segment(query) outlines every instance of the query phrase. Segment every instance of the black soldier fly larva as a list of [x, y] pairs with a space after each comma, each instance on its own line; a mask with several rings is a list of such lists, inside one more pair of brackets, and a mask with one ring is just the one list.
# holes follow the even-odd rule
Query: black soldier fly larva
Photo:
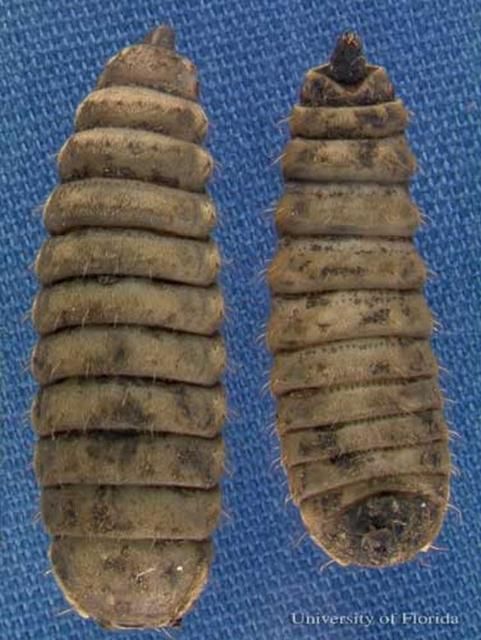
[[268, 329], [268, 342], [274, 358], [270, 387], [278, 400], [277, 424], [290, 491], [310, 535], [337, 563], [381, 567], [407, 561], [430, 546], [441, 526], [448, 500], [450, 468], [447, 427], [442, 414], [443, 403], [437, 379], [438, 367], [429, 344], [433, 320], [422, 293], [427, 271], [411, 240], [421, 219], [409, 193], [409, 182], [417, 166], [404, 134], [409, 116], [383, 68], [366, 63], [358, 35], [347, 32], [340, 37], [329, 63], [309, 70], [302, 85], [300, 104], [295, 106], [289, 119], [291, 138], [281, 158], [286, 190], [275, 211], [280, 244], [267, 276], [274, 297]]
[[199, 103], [196, 66], [176, 52], [174, 32], [164, 25], [151, 32], [143, 42], [122, 50], [106, 64], [94, 90], [81, 102], [75, 117], [75, 132], [59, 151], [58, 164], [61, 184], [52, 192], [44, 208], [44, 222], [51, 236], [43, 245], [35, 265], [42, 288], [34, 303], [33, 320], [40, 337], [32, 358], [32, 370], [41, 387], [31, 413], [38, 440], [35, 458], [36, 473], [42, 489], [42, 517], [52, 540], [50, 554], [54, 575], [75, 611], [111, 628], [176, 626], [205, 586], [212, 557], [211, 537], [222, 507], [218, 483], [223, 469], [223, 446], [220, 434], [226, 411], [221, 379], [226, 354], [218, 332], [223, 318], [223, 302], [216, 280], [220, 264], [219, 252], [209, 236], [216, 222], [216, 209], [205, 188], [214, 165], [211, 155], [201, 147], [209, 123]]

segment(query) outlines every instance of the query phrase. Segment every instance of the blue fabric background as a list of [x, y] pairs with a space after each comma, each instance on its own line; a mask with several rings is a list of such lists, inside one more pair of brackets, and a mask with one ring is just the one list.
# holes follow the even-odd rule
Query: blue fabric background
[[[226, 378], [232, 415], [225, 432], [230, 452], [230, 474], [224, 481], [226, 515], [216, 536], [217, 555], [207, 590], [180, 630], [170, 634], [183, 640], [340, 639], [454, 638], [477, 640], [481, 638], [480, 546], [481, 372], [481, 222], [480, 218], [481, 6], [478, 0], [330, 0], [320, 1], [124, 0], [1, 0], [2, 39], [0, 90], [2, 133], [0, 141], [1, 240], [0, 245], [2, 467], [1, 488], [0, 636], [8, 639], [89, 640], [105, 638], [110, 634], [70, 613], [48, 570], [47, 539], [37, 519], [38, 495], [31, 466], [33, 438], [26, 413], [35, 387], [28, 373], [28, 360], [35, 337], [26, 317], [36, 286], [29, 267], [44, 237], [39, 208], [56, 182], [55, 154], [71, 130], [74, 108], [92, 87], [105, 61], [121, 47], [137, 41], [152, 27], [165, 19], [177, 27], [179, 49], [197, 63], [201, 74], [203, 103], [213, 123], [208, 143], [219, 164], [211, 190], [218, 203], [221, 220], [216, 236], [225, 259], [222, 280], [229, 311], [224, 329], [231, 363]], [[347, 28], [359, 29], [371, 60], [387, 67], [400, 95], [415, 114], [408, 136], [421, 166], [412, 189], [429, 222], [416, 237], [421, 251], [435, 275], [427, 287], [428, 300], [442, 327], [435, 339], [435, 349], [446, 371], [441, 381], [450, 401], [445, 409], [451, 425], [462, 437], [451, 444], [460, 474], [452, 482], [452, 503], [462, 511], [462, 519], [451, 509], [437, 544], [447, 548], [408, 565], [383, 571], [346, 569], [333, 565], [319, 572], [327, 557], [306, 538], [296, 509], [285, 501], [288, 487], [278, 463], [278, 442], [271, 428], [275, 406], [265, 389], [270, 361], [260, 336], [270, 305], [262, 271], [275, 248], [276, 240], [269, 209], [282, 191], [277, 159], [287, 139], [286, 127], [278, 124], [294, 104], [304, 70], [326, 59], [339, 32]], [[460, 625], [447, 625], [293, 626], [288, 617], [293, 612], [379, 615], [406, 612], [459, 615]], [[156, 632], [120, 632], [115, 638], [158, 638]]]

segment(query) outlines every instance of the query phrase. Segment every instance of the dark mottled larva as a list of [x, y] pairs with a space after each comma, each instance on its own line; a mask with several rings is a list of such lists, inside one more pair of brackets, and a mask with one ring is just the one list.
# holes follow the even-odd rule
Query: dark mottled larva
[[404, 134], [408, 118], [402, 102], [396, 98], [384, 68], [366, 64], [358, 36], [348, 32], [340, 38], [330, 62], [306, 73], [299, 104], [294, 107], [289, 120], [292, 138], [281, 157], [286, 188], [275, 213], [281, 243], [267, 274], [273, 297], [273, 307], [268, 329], [268, 342], [274, 357], [270, 388], [278, 398], [278, 430], [291, 493], [311, 537], [338, 563], [382, 567], [406, 561], [429, 547], [440, 529], [448, 499], [450, 467], [447, 430], [442, 411], [442, 399], [437, 380], [438, 368], [429, 343], [433, 322], [422, 291], [427, 271], [411, 240], [421, 218], [409, 194], [409, 181], [416, 167]]
[[218, 485], [223, 467], [223, 447], [220, 433], [226, 410], [220, 379], [226, 355], [218, 332], [223, 316], [223, 301], [216, 283], [220, 257], [209, 235], [216, 222], [215, 206], [204, 190], [214, 164], [211, 157], [200, 145], [207, 131], [207, 117], [198, 102], [197, 72], [193, 64], [175, 52], [173, 31], [163, 25], [149, 34], [143, 43], [124, 49], [108, 62], [93, 91], [78, 107], [74, 132], [57, 156], [61, 183], [47, 200], [43, 221], [51, 235], [36, 258], [36, 273], [43, 287], [34, 302], [33, 321], [40, 337], [32, 358], [32, 372], [41, 386], [31, 414], [38, 437], [34, 466], [42, 491], [42, 516], [52, 541], [50, 554], [55, 577], [75, 611], [111, 628], [158, 627], [178, 624], [200, 593], [206, 581], [212, 555], [211, 536], [219, 517], [221, 505]]

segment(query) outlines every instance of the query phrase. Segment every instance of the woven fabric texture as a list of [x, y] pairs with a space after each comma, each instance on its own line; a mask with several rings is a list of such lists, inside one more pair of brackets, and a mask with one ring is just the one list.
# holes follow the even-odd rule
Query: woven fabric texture
[[[211, 579], [195, 609], [171, 635], [182, 640], [400, 639], [481, 639], [480, 541], [481, 379], [481, 181], [481, 6], [478, 0], [296, 0], [165, 0], [161, 3], [151, 0], [1, 0], [0, 151], [1, 218], [0, 257], [2, 467], [1, 488], [0, 637], [15, 640], [95, 640], [110, 634], [73, 614], [48, 573], [47, 538], [38, 520], [38, 493], [32, 469], [33, 436], [27, 413], [35, 387], [27, 368], [35, 337], [27, 316], [36, 287], [30, 266], [45, 236], [39, 209], [56, 182], [55, 154], [71, 131], [74, 109], [91, 88], [105, 61], [123, 46], [139, 41], [150, 28], [165, 20], [177, 28], [179, 50], [196, 62], [201, 72], [202, 100], [212, 122], [208, 145], [219, 164], [210, 190], [219, 206], [220, 222], [216, 235], [224, 258], [222, 280], [228, 311], [224, 332], [230, 361], [226, 379], [232, 416], [226, 428], [230, 473], [223, 482], [225, 515], [215, 538], [216, 554]], [[269, 298], [263, 272], [277, 245], [271, 208], [283, 188], [277, 159], [288, 137], [283, 120], [296, 100], [303, 72], [327, 58], [338, 33], [351, 27], [361, 32], [370, 61], [386, 66], [399, 94], [414, 113], [408, 137], [421, 167], [413, 184], [414, 196], [426, 215], [427, 224], [418, 232], [417, 243], [433, 274], [426, 293], [441, 327], [433, 343], [445, 371], [442, 377], [448, 421], [461, 438], [453, 440], [452, 449], [459, 472], [452, 483], [451, 509], [436, 545], [444, 548], [408, 565], [386, 570], [359, 570], [332, 565], [320, 571], [328, 559], [306, 536], [297, 511], [287, 500], [287, 484], [278, 460], [279, 446], [273, 429], [274, 401], [265, 390], [271, 360], [260, 337], [269, 312]], [[372, 624], [321, 619], [317, 625], [294, 624], [292, 614], [317, 615], [372, 615]], [[402, 612], [459, 617], [453, 624], [402, 620]], [[157, 632], [119, 632], [115, 638], [159, 638]], [[381, 617], [395, 615], [394, 624]]]

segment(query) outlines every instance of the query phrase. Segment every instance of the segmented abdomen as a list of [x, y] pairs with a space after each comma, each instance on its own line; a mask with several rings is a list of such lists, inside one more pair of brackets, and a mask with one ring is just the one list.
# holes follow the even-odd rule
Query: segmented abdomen
[[213, 166], [212, 158], [200, 145], [207, 130], [207, 119], [197, 100], [197, 74], [193, 64], [173, 51], [173, 32], [161, 26], [142, 43], [125, 49], [108, 62], [94, 90], [77, 109], [74, 132], [57, 156], [61, 182], [45, 204], [44, 221], [52, 237], [46, 241], [37, 258], [36, 272], [43, 287], [34, 303], [33, 322], [41, 336], [32, 359], [33, 372], [41, 387], [33, 409], [33, 423], [40, 438], [35, 457], [36, 472], [42, 488], [42, 514], [48, 532], [53, 536], [51, 555], [54, 572], [66, 596], [78, 611], [112, 627], [157, 627], [177, 623], [198, 596], [206, 580], [212, 554], [210, 538], [219, 517], [221, 503], [218, 485], [223, 466], [223, 450], [220, 432], [225, 416], [224, 394], [219, 383], [226, 355], [218, 332], [223, 316], [223, 301], [216, 283], [220, 259], [210, 235], [216, 220], [215, 206], [204, 190]]
[[[290, 120], [292, 138], [281, 157], [286, 190], [277, 207], [276, 220], [281, 242], [267, 275], [274, 297], [267, 337], [275, 358], [270, 383], [278, 401], [278, 429], [292, 496], [312, 537], [339, 563], [384, 566], [407, 560], [429, 545], [439, 529], [447, 501], [450, 464], [447, 442], [448, 432], [442, 414], [442, 400], [437, 381], [438, 368], [429, 343], [433, 322], [422, 292], [427, 272], [411, 240], [421, 218], [409, 195], [408, 183], [416, 167], [404, 135], [408, 115], [400, 100], [396, 100], [384, 69], [367, 65], [362, 79], [350, 84], [345, 64], [355, 44], [347, 36], [340, 58], [309, 72], [301, 92], [302, 103], [294, 107]], [[340, 80], [330, 75], [337, 64]]]

